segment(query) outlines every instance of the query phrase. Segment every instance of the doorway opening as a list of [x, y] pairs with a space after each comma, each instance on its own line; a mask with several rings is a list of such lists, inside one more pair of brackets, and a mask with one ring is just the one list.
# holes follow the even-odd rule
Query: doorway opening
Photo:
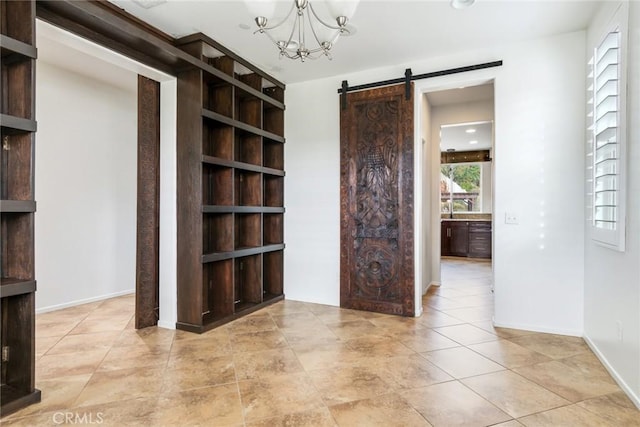
[[448, 88], [423, 92], [422, 137], [424, 141], [423, 222], [431, 238], [425, 246], [425, 271], [431, 275], [429, 298], [424, 301], [425, 309], [446, 310], [447, 314], [466, 322], [491, 322], [493, 318], [492, 269], [493, 180], [494, 88], [492, 80], [472, 86]]
[[[40, 285], [37, 312], [44, 312], [122, 295], [130, 295], [146, 274], [139, 269], [141, 251], [135, 246], [147, 216], [140, 217], [140, 171], [148, 169], [163, 171], [151, 186], [160, 193], [158, 210], [163, 216], [153, 221], [162, 240], [154, 242], [159, 248], [151, 261], [161, 267], [159, 289], [152, 290], [159, 299], [159, 326], [175, 329], [175, 119], [176, 79], [42, 21], [37, 19], [37, 44], [39, 48], [38, 73], [36, 79], [40, 127], [38, 134], [36, 178], [40, 213], [36, 217], [36, 273]], [[144, 80], [156, 82], [159, 112], [152, 113], [159, 132], [159, 166], [140, 165], [148, 159], [136, 153], [141, 140], [140, 130], [155, 124], [143, 124], [145, 107], [140, 107], [140, 96], [145, 93], [139, 81]], [[138, 291], [136, 295], [136, 325], [140, 319], [138, 304], [146, 295]], [[56, 264], [56, 256], [65, 261]]]

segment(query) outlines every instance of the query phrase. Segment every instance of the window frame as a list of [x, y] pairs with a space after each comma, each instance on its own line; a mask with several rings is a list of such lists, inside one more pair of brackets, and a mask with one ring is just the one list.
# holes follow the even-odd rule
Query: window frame
[[[627, 43], [628, 33], [627, 28], [628, 12], [623, 3], [614, 14], [608, 25], [603, 29], [591, 51], [592, 55], [589, 61], [590, 72], [588, 76], [588, 109], [587, 120], [588, 124], [587, 139], [587, 189], [588, 193], [587, 216], [591, 233], [591, 240], [597, 244], [621, 252], [625, 252], [626, 216], [627, 173], [627, 124]], [[618, 54], [617, 58], [618, 78], [616, 112], [616, 150], [615, 173], [616, 179], [615, 196], [615, 230], [598, 227], [596, 218], [597, 196], [595, 175], [598, 161], [596, 153], [596, 123], [598, 116], [596, 111], [597, 103], [596, 98], [598, 74], [596, 68], [598, 55], [598, 51], [611, 33], [618, 33]]]

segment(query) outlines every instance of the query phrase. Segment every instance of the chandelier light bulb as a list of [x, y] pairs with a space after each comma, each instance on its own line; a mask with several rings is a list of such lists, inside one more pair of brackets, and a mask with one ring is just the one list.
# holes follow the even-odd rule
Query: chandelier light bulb
[[266, 17], [262, 16], [259, 16], [255, 18], [255, 21], [258, 27], [262, 29], [265, 27], [266, 27], [268, 21]]

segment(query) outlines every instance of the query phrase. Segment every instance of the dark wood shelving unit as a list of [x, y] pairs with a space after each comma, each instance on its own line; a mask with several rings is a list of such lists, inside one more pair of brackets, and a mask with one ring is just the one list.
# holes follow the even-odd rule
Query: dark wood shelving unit
[[204, 35], [196, 34], [175, 41], [178, 47], [201, 61], [200, 65], [182, 70], [178, 74], [178, 328], [200, 333], [283, 299], [284, 201], [284, 85]]
[[35, 61], [37, 54], [35, 46], [35, 2], [0, 0], [0, 49], [1, 53], [0, 116], [0, 286], [1, 323], [0, 328], [1, 353], [0, 364], [0, 416], [5, 416], [30, 404], [40, 401], [40, 391], [35, 388], [35, 299], [36, 283], [34, 275], [34, 214], [36, 207], [34, 196], [34, 156], [36, 123], [34, 103], [35, 97]]

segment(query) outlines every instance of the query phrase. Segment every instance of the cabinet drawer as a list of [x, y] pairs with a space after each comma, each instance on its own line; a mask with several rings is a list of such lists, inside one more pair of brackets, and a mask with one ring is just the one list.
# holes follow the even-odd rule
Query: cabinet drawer
[[477, 258], [491, 258], [491, 243], [483, 244], [475, 243], [469, 245], [469, 256]]
[[491, 233], [489, 232], [475, 232], [471, 233], [470, 231], [469, 236], [469, 241], [470, 243], [475, 242], [491, 242]]
[[474, 242], [469, 244], [469, 252], [490, 252], [491, 248], [490, 242]]
[[471, 233], [475, 232], [484, 233], [490, 233], [491, 231], [491, 222], [486, 221], [484, 222], [470, 222], [469, 225], [469, 232]]

